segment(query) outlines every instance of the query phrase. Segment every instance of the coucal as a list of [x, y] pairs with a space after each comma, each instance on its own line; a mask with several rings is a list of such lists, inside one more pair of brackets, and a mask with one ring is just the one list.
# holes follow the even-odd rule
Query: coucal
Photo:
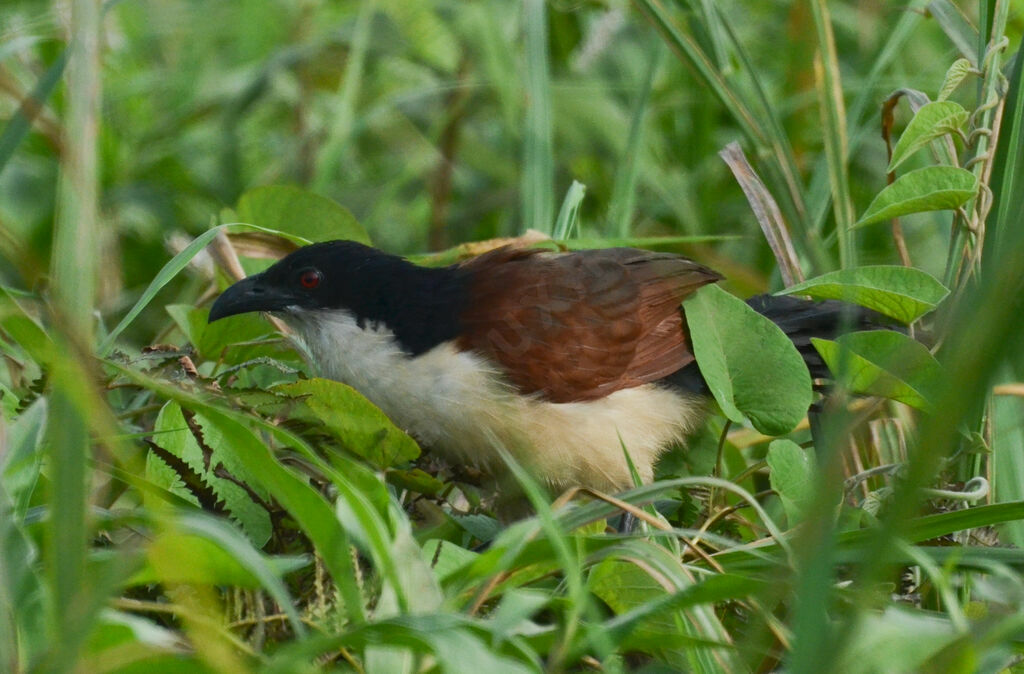
[[[321, 376], [346, 383], [361, 392], [418, 441], [455, 461], [474, 464], [494, 474], [504, 469], [496, 447], [503, 447], [553, 488], [581, 486], [619, 491], [633, 485], [623, 447], [644, 481], [650, 481], [658, 455], [698, 427], [708, 406], [707, 390], [694, 359], [681, 302], [700, 287], [722, 279], [717, 272], [679, 255], [624, 248], [559, 253], [507, 246], [445, 268], [425, 268], [353, 241], [333, 241], [302, 247], [264, 271], [233, 284], [212, 304], [209, 321], [247, 312], [267, 312], [283, 319], [305, 344]], [[810, 344], [810, 336], [833, 337], [840, 327], [841, 304], [760, 295], [748, 303], [778, 324], [800, 349], [815, 376], [825, 368]]]

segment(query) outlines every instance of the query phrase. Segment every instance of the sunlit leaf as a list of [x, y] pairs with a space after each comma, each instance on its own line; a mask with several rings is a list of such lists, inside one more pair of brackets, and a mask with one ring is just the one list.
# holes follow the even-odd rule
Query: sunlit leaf
[[713, 395], [725, 414], [734, 421], [741, 422], [746, 416], [758, 430], [769, 435], [781, 435], [792, 429], [805, 415], [812, 397], [810, 376], [802, 358], [788, 337], [772, 322], [717, 286], [711, 285], [702, 288], [683, 304], [698, 365]]
[[894, 148], [887, 171], [892, 172], [915, 152], [934, 140], [961, 128], [968, 118], [968, 112], [960, 104], [950, 101], [935, 101], [926, 104], [918, 110], [907, 126]]
[[898, 266], [863, 266], [829, 273], [787, 288], [779, 293], [786, 295], [808, 295], [817, 299], [836, 299], [866, 307], [907, 324], [911, 323], [932, 310], [949, 294], [948, 289], [926, 272], [913, 268]]
[[348, 239], [367, 244], [371, 243], [366, 231], [346, 208], [326, 197], [292, 186], [275, 185], [255, 188], [241, 195], [236, 210], [240, 220], [263, 228], [285, 232], [314, 241], [325, 241], [337, 239]]
[[816, 486], [814, 481], [816, 473], [814, 455], [789, 439], [777, 439], [771, 442], [766, 459], [770, 472], [770, 485], [780, 498], [791, 526], [802, 520], [814, 499]]
[[954, 209], [964, 204], [977, 193], [978, 179], [970, 172], [960, 168], [945, 166], [932, 166], [912, 171], [900, 177], [892, 184], [883, 189], [871, 203], [855, 226], [865, 226], [908, 214], [930, 211]]
[[299, 399], [312, 413], [316, 422], [320, 423], [351, 451], [382, 468], [413, 459], [420, 455], [420, 449], [413, 439], [394, 425], [383, 412], [353, 388], [336, 381], [319, 378], [313, 378], [275, 387], [274, 391], [289, 397]]
[[851, 333], [840, 337], [835, 341], [814, 338], [812, 342], [835, 376], [851, 391], [893, 399], [920, 409], [930, 410], [943, 377], [941, 366], [923, 345], [899, 332], [881, 330]]

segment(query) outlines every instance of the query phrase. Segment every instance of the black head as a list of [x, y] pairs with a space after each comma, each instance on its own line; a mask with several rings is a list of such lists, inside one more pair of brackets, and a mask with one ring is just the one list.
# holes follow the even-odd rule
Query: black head
[[354, 241], [339, 240], [310, 245], [293, 252], [263, 272], [246, 278], [229, 287], [214, 303], [209, 314], [210, 322], [233, 315], [257, 311], [274, 312], [345, 308], [358, 304], [362, 285], [359, 281], [369, 267], [378, 267], [383, 260], [391, 260], [393, 264], [409, 264], [404, 261]]
[[456, 336], [459, 330], [459, 318], [465, 299], [464, 282], [457, 268], [422, 268], [400, 258], [352, 241], [332, 241], [304, 247], [290, 254], [263, 272], [246, 278], [229, 287], [214, 303], [209, 314], [210, 322], [233, 315], [260, 311], [301, 317], [303, 313], [321, 310], [347, 310], [356, 320], [388, 325], [407, 352], [418, 354]]

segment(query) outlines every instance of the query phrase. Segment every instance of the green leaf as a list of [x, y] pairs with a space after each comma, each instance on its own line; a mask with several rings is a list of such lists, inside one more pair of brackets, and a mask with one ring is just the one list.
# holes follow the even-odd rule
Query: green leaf
[[[246, 456], [240, 455], [238, 446], [231, 441], [201, 413], [196, 413], [194, 419], [202, 431], [203, 444], [213, 451], [208, 457], [188, 426], [179, 405], [168, 401], [161, 410], [154, 425], [154, 442], [168, 452], [180, 458], [192, 468], [213, 491], [257, 547], [261, 547], [269, 540], [272, 530], [269, 513], [250, 496], [238, 483], [216, 475], [219, 465], [236, 479], [246, 484], [262, 497], [266, 499], [266, 492], [260, 488], [253, 471], [249, 469]], [[148, 477], [154, 482], [193, 502], [196, 497], [180, 483], [178, 473], [154, 456], [147, 464]]]
[[939, 669], [947, 671], [969, 671], [974, 668], [970, 666], [963, 669], [949, 665], [953, 652], [942, 653], [944, 649], [952, 645], [960, 636], [949, 620], [931, 613], [913, 611], [896, 605], [886, 606], [883, 612], [867, 612], [851, 633], [849, 642], [833, 661], [834, 671], [863, 672], [889, 671], [893, 672], [932, 671]]
[[338, 239], [347, 239], [370, 245], [371, 241], [365, 230], [347, 209], [330, 199], [296, 187], [275, 185], [255, 188], [242, 195], [236, 209], [240, 220], [257, 226], [285, 232], [314, 241], [326, 241]]
[[812, 342], [838, 380], [851, 391], [893, 399], [922, 410], [929, 410], [943, 379], [943, 369], [925, 346], [901, 333], [893, 331], [879, 330], [852, 333], [842, 336], [835, 341], [812, 338]]
[[970, 62], [964, 58], [958, 58], [948, 69], [937, 96], [937, 101], [944, 101], [953, 93], [972, 70]]
[[866, 307], [907, 324], [911, 323], [932, 310], [948, 295], [949, 290], [932, 276], [918, 269], [900, 266], [879, 265], [859, 267], [831, 272], [790, 287], [777, 294], [784, 295], [808, 295], [817, 299], [836, 299]]
[[937, 101], [927, 103], [918, 110], [905, 129], [894, 149], [887, 171], [891, 172], [918, 150], [924, 147], [930, 142], [962, 127], [968, 118], [968, 113], [960, 104], [950, 101]]
[[274, 391], [292, 398], [300, 399], [312, 414], [312, 421], [320, 423], [349, 450], [377, 466], [383, 468], [411, 460], [419, 456], [421, 450], [412, 438], [393, 424], [384, 413], [355, 389], [339, 382], [317, 378], [276, 386]]
[[860, 227], [909, 214], [930, 211], [955, 209], [965, 203], [976, 194], [978, 187], [977, 179], [972, 173], [960, 168], [945, 166], [932, 166], [912, 171], [902, 176], [881, 191], [871, 203], [855, 227]]
[[789, 338], [775, 324], [720, 288], [712, 285], [703, 287], [684, 303], [685, 312], [698, 365], [713, 395], [725, 414], [733, 421], [742, 422], [745, 415], [757, 430], [768, 435], [781, 435], [792, 429], [804, 416], [812, 400], [811, 378], [803, 360]]
[[478, 557], [479, 553], [468, 550], [448, 541], [434, 539], [426, 542], [422, 548], [422, 555], [427, 564], [432, 568], [438, 580], [443, 581], [454, 574], [459, 573], [467, 565]]
[[769, 478], [771, 486], [781, 499], [790, 527], [803, 520], [815, 497], [815, 465], [814, 456], [791, 440], [778, 438], [770, 443], [766, 459], [770, 472]]

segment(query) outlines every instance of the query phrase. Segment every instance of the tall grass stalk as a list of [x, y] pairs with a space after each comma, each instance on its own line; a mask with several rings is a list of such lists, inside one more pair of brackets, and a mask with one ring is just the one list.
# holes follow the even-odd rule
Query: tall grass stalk
[[522, 182], [522, 197], [523, 229], [532, 228], [547, 233], [551, 233], [554, 223], [554, 171], [552, 131], [551, 90], [549, 67], [547, 13], [547, 4], [542, 0], [524, 0], [523, 8], [525, 39], [525, 76], [526, 112], [523, 143], [524, 151]]
[[[53, 296], [59, 324], [65, 326], [64, 342], [81, 346], [91, 343], [98, 259], [97, 236], [99, 223], [98, 132], [101, 93], [100, 66], [101, 0], [74, 0], [71, 9], [72, 30], [67, 81], [68, 104], [52, 262]], [[81, 411], [87, 406], [74, 397], [83, 395], [82, 368], [55, 367], [48, 430], [51, 490], [47, 543], [48, 568], [52, 592], [51, 615], [52, 643], [64, 645], [52, 651], [48, 666], [59, 672], [72, 661], [83, 634], [80, 623], [86, 612], [86, 562], [87, 542], [89, 421]], [[70, 353], [82, 353], [84, 349], [73, 348]]]

